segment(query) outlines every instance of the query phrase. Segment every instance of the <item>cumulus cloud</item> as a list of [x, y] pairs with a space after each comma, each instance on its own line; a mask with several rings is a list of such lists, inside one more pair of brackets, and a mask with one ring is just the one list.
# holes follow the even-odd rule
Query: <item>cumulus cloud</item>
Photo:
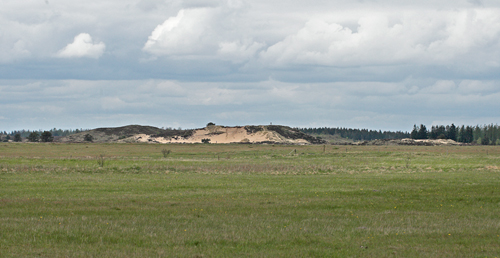
[[[426, 64], [452, 64], [461, 58], [483, 59], [488, 52], [489, 59], [496, 60], [499, 55], [500, 12], [496, 10], [478, 10], [446, 11], [435, 11], [424, 14], [417, 12], [410, 12], [397, 16], [374, 12], [369, 16], [360, 17], [355, 31], [340, 24], [319, 19], [309, 20], [302, 29], [271, 46], [265, 51], [260, 56], [264, 63], [269, 63], [279, 66], [285, 66], [289, 64], [312, 65], [345, 66], [376, 65], [390, 65], [407, 63]], [[466, 56], [469, 54], [479, 54], [479, 56]]]
[[57, 56], [61, 58], [78, 58], [85, 57], [97, 59], [102, 56], [104, 52], [106, 47], [103, 42], [94, 42], [91, 36], [87, 33], [80, 33], [79, 35], [75, 36], [74, 41], [58, 52]]
[[4, 63], [32, 57], [35, 49], [33, 42], [39, 41], [44, 42], [44, 38], [41, 34], [48, 33], [47, 27], [35, 25], [25, 24], [7, 20], [3, 16], [2, 18], [0, 12], [0, 27], [2, 27], [2, 31], [0, 31], [0, 63]]
[[[252, 37], [247, 35], [253, 33], [250, 31], [245, 31], [241, 26], [241, 21], [238, 16], [245, 6], [241, 1], [230, 0], [219, 6], [188, 8], [181, 9], [176, 15], [169, 18], [155, 28], [149, 37], [143, 48], [144, 51], [156, 56], [161, 56], [186, 57], [190, 58], [197, 57], [208, 57], [240, 63], [248, 60], [254, 57], [258, 51], [264, 47], [264, 44], [253, 40]], [[208, 4], [203, 2], [204, 6]]]
[[219, 43], [218, 55], [222, 59], [231, 61], [235, 63], [240, 63], [248, 60], [253, 58], [259, 50], [260, 50], [266, 46], [262, 43], [251, 41], [243, 42], [243, 43], [239, 40], [235, 41], [229, 42], [223, 42]]
[[[64, 74], [74, 74], [79, 78], [118, 78], [124, 75], [136, 78], [181, 78], [180, 74], [203, 81], [208, 76], [239, 78], [288, 78], [295, 80], [312, 81], [311, 70], [322, 67], [318, 74], [321, 80], [345, 80], [345, 74], [359, 74], [357, 80], [378, 80], [383, 77], [393, 80], [397, 73], [404, 78], [415, 72], [415, 67], [422, 70], [435, 66], [468, 75], [470, 79], [486, 73], [493, 74], [500, 66], [500, 25], [500, 2], [491, 0], [446, 0], [438, 1], [424, 0], [417, 2], [387, 0], [369, 1], [346, 1], [342, 0], [302, 2], [251, 0], [144, 0], [104, 1], [90, 0], [85, 3], [52, 1], [48, 4], [38, 0], [23, 1], [4, 1], [0, 14], [0, 63], [31, 59], [48, 63], [58, 61], [47, 57], [80, 57], [99, 58], [105, 50], [110, 58], [103, 76], [103, 67], [63, 67], [72, 70]], [[379, 66], [410, 66], [407, 71], [396, 70], [392, 73], [385, 67], [368, 71], [331, 71], [337, 68]], [[75, 36], [74, 31], [89, 33], [87, 40], [82, 34], [73, 42], [66, 40]], [[166, 67], [175, 67], [176, 72], [170, 74], [159, 72]], [[37, 71], [47, 78], [58, 75]], [[99, 34], [103, 42], [92, 40]]]
[[181, 9], [176, 16], [168, 18], [165, 22], [157, 26], [152, 33], [145, 45], [143, 49], [148, 52], [158, 55], [172, 55], [195, 54], [201, 54], [209, 48], [211, 47], [213, 34], [212, 28], [208, 25], [210, 24], [214, 14], [212, 9], [208, 8], [201, 8], [197, 9]]

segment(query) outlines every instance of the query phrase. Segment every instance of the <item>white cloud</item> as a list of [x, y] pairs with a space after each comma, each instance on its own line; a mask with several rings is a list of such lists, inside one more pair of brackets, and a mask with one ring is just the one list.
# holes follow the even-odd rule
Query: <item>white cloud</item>
[[461, 94], [466, 95], [485, 95], [496, 94], [500, 93], [500, 82], [498, 81], [489, 81], [469, 80], [464, 80], [460, 82], [458, 86], [458, 90]]
[[94, 42], [91, 36], [87, 33], [80, 33], [79, 35], [75, 36], [74, 41], [58, 52], [57, 56], [61, 58], [76, 58], [85, 57], [97, 59], [102, 56], [104, 52], [106, 47], [103, 42]]
[[219, 43], [218, 55], [222, 59], [231, 61], [235, 63], [240, 63], [248, 60], [253, 58], [259, 50], [266, 46], [262, 43], [255, 42], [251, 40], [243, 43], [239, 40], [236, 41], [228, 42], [223, 42]]
[[329, 22], [322, 19], [315, 19], [308, 21], [302, 29], [271, 46], [260, 54], [263, 63], [270, 63], [276, 66], [301, 65], [355, 66], [372, 65], [389, 65], [411, 63], [431, 65], [442, 64], [451, 64], [464, 58], [471, 58], [477, 61], [486, 57], [488, 61], [496, 60], [500, 55], [499, 49], [500, 19], [500, 9], [467, 9], [459, 11], [452, 10], [420, 12], [410, 11], [395, 14], [373, 11], [370, 16], [363, 16], [358, 18], [358, 25], [355, 31], [336, 22]]
[[2, 31], [0, 31], [0, 63], [4, 63], [32, 57], [36, 45], [32, 42], [45, 42], [43, 34], [49, 32], [48, 28], [45, 26], [27, 24], [23, 24], [18, 22], [7, 20], [3, 17], [2, 18], [0, 12], [0, 27], [2, 27]]
[[213, 46], [213, 32], [210, 24], [214, 15], [214, 8], [199, 8], [197, 9], [183, 9], [178, 12], [177, 16], [168, 18], [165, 22], [157, 26], [152, 33], [142, 50], [158, 55], [185, 55], [202, 54]]
[[[255, 57], [256, 53], [265, 46], [263, 43], [257, 42], [247, 35], [254, 32], [244, 30], [244, 24], [240, 16], [244, 9], [245, 5], [242, 1], [230, 0], [217, 6], [181, 9], [176, 15], [169, 18], [155, 28], [149, 37], [143, 48], [144, 51], [156, 56], [171, 56], [177, 58], [182, 58], [207, 57], [241, 63], [249, 60]], [[203, 6], [208, 4], [203, 2]]]
[[457, 89], [456, 85], [454, 81], [446, 80], [440, 80], [435, 82], [432, 86], [426, 88], [421, 91], [422, 93], [437, 94], [446, 94], [455, 93]]
[[101, 99], [101, 106], [103, 110], [119, 110], [125, 108], [127, 105], [127, 103], [118, 97], [105, 97]]
[[15, 42], [12, 49], [12, 53], [17, 56], [26, 57], [31, 55], [30, 51], [26, 49], [26, 44], [23, 40], [19, 40]]

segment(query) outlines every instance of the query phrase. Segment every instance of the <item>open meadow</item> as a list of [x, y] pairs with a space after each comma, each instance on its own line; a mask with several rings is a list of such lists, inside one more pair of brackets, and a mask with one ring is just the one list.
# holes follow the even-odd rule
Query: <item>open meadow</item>
[[0, 143], [0, 257], [500, 257], [500, 146], [362, 146], [206, 144], [114, 144]]

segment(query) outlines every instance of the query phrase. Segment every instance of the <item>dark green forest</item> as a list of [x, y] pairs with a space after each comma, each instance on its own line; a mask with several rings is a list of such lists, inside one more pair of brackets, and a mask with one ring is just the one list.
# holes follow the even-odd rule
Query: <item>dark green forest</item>
[[463, 143], [469, 143], [487, 145], [500, 145], [500, 126], [491, 124], [490, 125], [462, 126], [458, 127], [453, 124], [444, 126], [443, 125], [433, 126], [429, 129], [424, 125], [422, 123], [420, 126], [414, 125], [412, 132], [410, 133], [410, 137], [414, 139], [449, 139]]
[[327, 135], [338, 136], [342, 138], [349, 139], [356, 141], [367, 141], [381, 139], [398, 139], [409, 138], [410, 134], [407, 132], [396, 131], [396, 132], [387, 131], [362, 129], [342, 128], [332, 128], [325, 127], [321, 128], [296, 128], [305, 133], [315, 135]]
[[[77, 133], [85, 131], [88, 131], [88, 129], [62, 129], [52, 128], [54, 129], [47, 130], [48, 131], [53, 135], [51, 136], [66, 136]], [[20, 134], [22, 138], [27, 137], [33, 132], [38, 132], [41, 133], [46, 130], [39, 130], [37, 131], [36, 130], [32, 131], [28, 130], [21, 130], [17, 131], [13, 131], [9, 133], [5, 132], [4, 133], [4, 134], [14, 136], [12, 135], [19, 134]]]
[[450, 139], [458, 142], [471, 144], [494, 145], [500, 145], [500, 126], [491, 124], [489, 125], [464, 126], [446, 125], [431, 126], [429, 130], [425, 125], [421, 124], [420, 126], [414, 125], [413, 129], [411, 133], [398, 131], [394, 132], [390, 131], [382, 131], [363, 129], [339, 128], [330, 128], [326, 127], [320, 128], [296, 128], [305, 133], [315, 135], [326, 135], [337, 136], [341, 138], [350, 139], [354, 141], [367, 141], [381, 139], [401, 139], [405, 138], [420, 139]]

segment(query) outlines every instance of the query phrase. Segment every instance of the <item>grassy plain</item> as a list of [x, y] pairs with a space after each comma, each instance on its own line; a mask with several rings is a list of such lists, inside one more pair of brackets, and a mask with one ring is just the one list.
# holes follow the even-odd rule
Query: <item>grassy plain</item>
[[[500, 148], [495, 146], [454, 147], [396, 146], [322, 146], [225, 145], [203, 144], [189, 145], [116, 144], [33, 144], [1, 143], [0, 148], [0, 257], [9, 257], [500, 257]], [[105, 159], [102, 167], [97, 162], [101, 153]], [[162, 149], [172, 150], [168, 157], [163, 156]]]

